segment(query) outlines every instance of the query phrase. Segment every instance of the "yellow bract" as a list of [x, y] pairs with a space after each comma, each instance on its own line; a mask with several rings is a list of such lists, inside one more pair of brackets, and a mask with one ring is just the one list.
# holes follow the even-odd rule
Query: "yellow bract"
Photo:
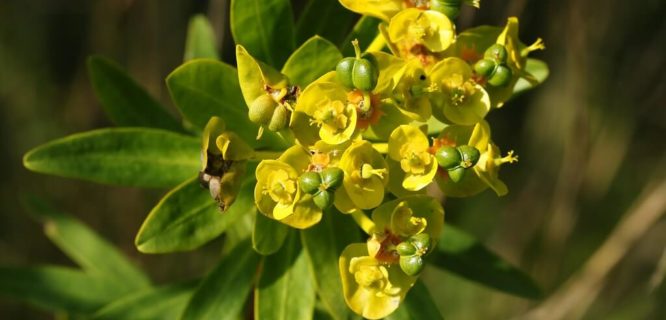
[[401, 57], [406, 58], [418, 58], [423, 59], [424, 55], [443, 52], [454, 42], [455, 38], [454, 26], [448, 18], [442, 13], [436, 11], [428, 10], [424, 11], [416, 8], [410, 8], [397, 13], [391, 20], [388, 27], [387, 34], [389, 38], [388, 41], [396, 46]]
[[409, 125], [401, 125], [394, 130], [389, 139], [389, 156], [391, 160], [399, 162], [401, 170], [405, 173], [405, 177], [401, 185], [407, 190], [414, 191], [421, 190], [433, 180], [437, 171], [437, 163], [433, 155], [429, 153], [429, 143], [425, 134], [417, 128]]
[[439, 238], [443, 229], [444, 221], [444, 209], [436, 200], [429, 196], [423, 195], [416, 195], [402, 198], [384, 203], [373, 211], [372, 215], [372, 219], [375, 223], [375, 229], [380, 230], [387, 231], [394, 235], [400, 236], [403, 240], [410, 236], [424, 232], [429, 234], [435, 243]]
[[338, 189], [335, 196], [335, 205], [340, 211], [347, 212], [355, 208], [362, 209], [371, 209], [376, 207], [383, 201], [384, 195], [384, 188], [388, 180], [389, 173], [387, 169], [387, 164], [381, 155], [372, 146], [368, 141], [354, 141], [350, 147], [343, 153], [340, 161], [339, 166], [344, 172], [343, 188]]
[[431, 106], [428, 95], [433, 89], [427, 79], [426, 74], [419, 62], [412, 60], [404, 64], [393, 76], [393, 81], [394, 85], [392, 89], [393, 97], [397, 100], [400, 111], [413, 120], [424, 122], [430, 118], [432, 113]]
[[385, 21], [389, 21], [396, 13], [403, 9], [403, 0], [340, 0], [340, 3], [345, 7], [350, 10], [360, 14], [376, 17]]
[[501, 157], [499, 149], [495, 144], [491, 143], [486, 147], [486, 152], [482, 153], [478, 163], [474, 168], [474, 171], [482, 181], [483, 181], [496, 192], [498, 196], [502, 196], [508, 194], [508, 189], [504, 183], [498, 178], [499, 170], [500, 166], [505, 163], [513, 163], [518, 161], [518, 157], [513, 155], [513, 151], [508, 152], [507, 156]]

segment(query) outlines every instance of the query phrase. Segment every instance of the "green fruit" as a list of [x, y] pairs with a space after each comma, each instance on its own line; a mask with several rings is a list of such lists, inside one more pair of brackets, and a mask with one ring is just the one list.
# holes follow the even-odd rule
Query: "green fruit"
[[336, 73], [338, 81], [346, 87], [350, 89], [354, 87], [352, 79], [352, 72], [356, 59], [352, 57], [348, 57], [343, 59], [337, 64], [336, 69]]
[[321, 184], [321, 179], [319, 173], [315, 172], [304, 172], [299, 178], [299, 183], [300, 187], [305, 193], [310, 194], [314, 194], [318, 191]]
[[325, 169], [321, 172], [322, 181], [323, 186], [324, 185], [327, 190], [334, 190], [338, 188], [342, 184], [344, 176], [344, 172], [340, 168], [334, 167], [330, 167]]
[[277, 103], [270, 95], [262, 94], [253, 101], [249, 108], [248, 114], [249, 118], [253, 123], [261, 125], [268, 124], [271, 120]]
[[320, 191], [314, 195], [313, 200], [316, 206], [323, 210], [328, 209], [326, 208], [330, 207], [333, 202], [333, 196], [332, 192], [326, 190], [322, 190]]
[[430, 248], [431, 244], [431, 238], [429, 234], [424, 232], [418, 234], [411, 237], [410, 241], [417, 250], [418, 250], [420, 254], [424, 254], [428, 252]]
[[510, 81], [512, 77], [512, 72], [510, 68], [504, 65], [499, 65], [496, 69], [494, 74], [487, 80], [490, 85], [498, 87], [503, 86], [510, 82]]
[[493, 60], [487, 59], [481, 59], [475, 63], [474, 68], [475, 72], [480, 75], [484, 77], [490, 77], [494, 73], [497, 66], [497, 65]]
[[454, 168], [459, 165], [462, 159], [460, 152], [456, 148], [449, 146], [444, 146], [436, 151], [435, 157], [438, 163], [441, 167], [446, 169], [450, 169]]
[[278, 105], [275, 109], [270, 120], [268, 127], [269, 130], [274, 131], [278, 131], [284, 129], [288, 125], [289, 115], [289, 111], [283, 105]]
[[457, 183], [458, 182], [462, 179], [465, 173], [465, 169], [461, 167], [458, 167], [454, 169], [448, 170], [448, 174], [449, 176], [452, 181]]
[[415, 254], [417, 249], [414, 245], [409, 242], [401, 242], [397, 247], [396, 249], [399, 255], [402, 256], [410, 256]]
[[415, 276], [419, 274], [423, 270], [424, 264], [422, 257], [415, 255], [411, 256], [401, 256], [399, 260], [400, 267], [407, 275], [411, 276]]
[[446, 15], [449, 19], [453, 19], [457, 17], [460, 11], [460, 8], [462, 4], [462, 0], [431, 0], [430, 5], [430, 10], [438, 11]]
[[480, 151], [474, 147], [467, 145], [457, 146], [457, 149], [460, 154], [462, 158], [461, 165], [464, 168], [469, 168], [475, 166], [478, 161], [480, 157]]
[[378, 77], [378, 70], [374, 64], [370, 60], [366, 59], [356, 59], [352, 71], [352, 80], [354, 87], [363, 91], [372, 91], [375, 87], [377, 83]]
[[484, 53], [484, 58], [493, 60], [499, 64], [505, 63], [508, 55], [506, 48], [503, 45], [499, 44], [492, 44]]

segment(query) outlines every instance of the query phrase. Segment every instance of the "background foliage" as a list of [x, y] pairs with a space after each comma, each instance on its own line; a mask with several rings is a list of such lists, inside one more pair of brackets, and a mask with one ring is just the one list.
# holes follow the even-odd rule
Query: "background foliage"
[[[450, 319], [503, 318], [518, 316], [558, 295], [558, 289], [567, 288], [570, 277], [584, 268], [586, 262], [624, 217], [650, 199], [648, 210], [664, 212], [665, 157], [662, 137], [666, 135], [666, 61], [666, 5], [660, 0], [647, 0], [639, 4], [616, 0], [562, 1], [485, 1], [480, 12], [466, 8], [458, 22], [460, 29], [479, 24], [502, 25], [509, 14], [521, 18], [521, 39], [545, 38], [547, 50], [535, 56], [550, 63], [551, 77], [544, 85], [516, 99], [503, 111], [489, 114], [497, 143], [518, 150], [522, 162], [501, 172], [512, 193], [501, 199], [487, 191], [471, 200], [451, 200], [446, 202], [447, 220], [473, 234], [510, 261], [528, 271], [546, 291], [545, 301], [524, 300], [482, 287], [435, 269], [427, 269], [423, 278], [443, 315]], [[42, 196], [86, 223], [150, 274], [154, 284], [180, 282], [164, 289], [169, 299], [189, 299], [180, 294], [192, 285], [188, 282], [215, 268], [223, 241], [217, 240], [194, 252], [164, 255], [138, 254], [132, 241], [141, 223], [164, 191], [109, 187], [32, 173], [22, 168], [21, 157], [29, 148], [58, 137], [111, 125], [94, 93], [86, 66], [87, 55], [100, 54], [114, 59], [162, 104], [175, 114], [164, 78], [181, 63], [189, 17], [199, 12], [207, 15], [213, 23], [222, 60], [233, 64], [234, 51], [228, 26], [227, 1], [21, 1], [0, 2], [0, 165], [0, 265], [24, 266], [42, 264], [74, 266], [46, 237], [21, 203], [27, 193]], [[614, 265], [606, 279], [592, 285], [598, 291], [588, 307], [571, 314], [593, 319], [658, 317], [664, 301], [664, 284], [659, 290], [659, 260], [663, 274], [666, 222], [662, 219], [639, 234], [635, 246]], [[0, 300], [0, 315], [9, 318], [49, 319], [49, 315], [9, 299]], [[114, 296], [137, 288], [111, 287], [101, 278], [98, 297]], [[70, 274], [74, 284], [77, 276], [68, 269], [48, 269], [46, 274]], [[308, 10], [301, 1], [294, 1], [294, 16]], [[76, 262], [86, 268], [96, 268], [95, 261]], [[154, 293], [138, 292], [142, 299], [156, 299]], [[122, 304], [107, 313], [132, 310]], [[342, 40], [343, 35], [330, 34], [328, 39]], [[97, 306], [93, 296], [88, 307]], [[292, 44], [285, 44], [285, 51], [291, 51]]]

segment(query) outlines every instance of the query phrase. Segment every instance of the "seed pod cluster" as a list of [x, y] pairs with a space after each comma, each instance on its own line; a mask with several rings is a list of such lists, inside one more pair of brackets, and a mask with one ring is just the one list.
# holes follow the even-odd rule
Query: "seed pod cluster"
[[288, 124], [290, 113], [288, 109], [274, 100], [269, 94], [263, 94], [256, 98], [252, 103], [249, 108], [248, 116], [251, 121], [256, 124], [267, 127], [270, 131], [278, 131], [284, 129]]
[[412, 276], [416, 276], [422, 271], [425, 264], [423, 260], [423, 257], [428, 254], [431, 247], [431, 236], [427, 233], [419, 233], [400, 243], [396, 248], [396, 250], [400, 256], [399, 261], [400, 268], [408, 275]]
[[494, 44], [484, 51], [484, 58], [476, 62], [474, 69], [476, 73], [487, 79], [487, 83], [495, 87], [500, 87], [505, 85], [510, 82], [511, 78], [513, 77], [513, 73], [506, 63], [508, 54], [506, 48], [500, 44]]
[[359, 46], [357, 41], [352, 41], [356, 52], [356, 57], [347, 57], [342, 59], [336, 66], [336, 73], [338, 81], [348, 88], [353, 89], [358, 89], [362, 91], [369, 92], [375, 88], [377, 84], [379, 74], [379, 70], [376, 59], [371, 54], [367, 53], [361, 55]]
[[334, 167], [329, 167], [320, 172], [309, 171], [302, 174], [299, 179], [299, 184], [302, 191], [313, 196], [314, 203], [321, 209], [326, 209], [331, 206], [334, 200], [334, 193], [337, 188], [341, 186], [344, 177], [344, 173], [340, 168]]
[[480, 157], [480, 153], [479, 150], [472, 146], [466, 145], [462, 145], [457, 147], [444, 146], [437, 150], [435, 156], [439, 166], [447, 170], [448, 174], [452, 181], [457, 182], [462, 179], [466, 170], [476, 165]]

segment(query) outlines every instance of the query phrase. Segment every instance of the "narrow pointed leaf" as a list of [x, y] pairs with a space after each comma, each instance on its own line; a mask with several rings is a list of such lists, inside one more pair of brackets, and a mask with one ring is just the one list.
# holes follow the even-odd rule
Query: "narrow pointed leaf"
[[296, 35], [298, 44], [315, 35], [321, 36], [335, 43], [340, 43], [345, 39], [352, 24], [357, 15], [343, 7], [338, 0], [309, 0], [298, 20], [296, 28]]
[[299, 239], [294, 230], [289, 236], [280, 250], [276, 254], [265, 257], [258, 285], [255, 290], [255, 319], [264, 319], [286, 320], [293, 319], [312, 319], [315, 305], [315, 296], [314, 285], [308, 273], [307, 258], [301, 247]]
[[172, 284], [155, 288], [150, 288], [131, 293], [122, 297], [121, 298], [106, 305], [94, 314], [92, 319], [99, 320], [124, 320], [147, 319], [175, 320], [179, 319], [199, 281], [191, 281], [186, 283]]
[[135, 239], [135, 243], [139, 251], [146, 253], [161, 253], [192, 250], [208, 242], [221, 234], [240, 217], [255, 210], [252, 195], [252, 189], [254, 185], [254, 180], [249, 179], [245, 181], [238, 196], [232, 206], [222, 214], [217, 204], [212, 198], [208, 190], [201, 187], [197, 179], [193, 178], [185, 182], [171, 191], [153, 208], [144, 222]]
[[295, 47], [295, 27], [290, 0], [231, 0], [230, 21], [231, 32], [236, 43], [245, 47], [252, 56], [274, 67], [279, 69], [289, 56]]
[[[528, 58], [526, 64], [526, 71], [534, 76], [537, 80], [539, 84], [543, 83], [547, 79], [549, 75], [549, 70], [548, 65], [544, 62], [538, 59]], [[520, 78], [514, 87], [513, 92], [514, 95], [517, 95], [533, 88], [536, 86], [524, 79]]]
[[183, 181], [199, 171], [200, 139], [163, 130], [143, 128], [113, 128], [111, 129], [102, 129], [76, 134], [49, 142], [32, 150], [25, 155], [23, 161], [25, 167], [33, 171], [70, 178], [76, 178], [104, 184], [143, 187], [171, 187]]
[[182, 131], [182, 126], [153, 98], [142, 88], [113, 61], [97, 56], [91, 56], [87, 62], [88, 70], [95, 93], [107, 115], [114, 123], [120, 126], [136, 126], [160, 128], [175, 131]]
[[263, 255], [269, 255], [278, 251], [282, 246], [289, 231], [289, 227], [275, 220], [269, 218], [260, 213], [257, 213], [255, 218], [253, 231], [252, 234], [252, 246], [255, 251]]
[[360, 242], [359, 230], [348, 215], [344, 215], [338, 212], [327, 212], [319, 223], [310, 228], [301, 231], [302, 244], [307, 254], [310, 270], [313, 275], [318, 294], [326, 308], [334, 319], [344, 320], [349, 318], [350, 311], [345, 302], [343, 297], [341, 281], [338, 268], [339, 257], [344, 248], [351, 243]]
[[127, 293], [118, 283], [107, 278], [90, 275], [78, 270], [68, 268], [51, 266], [21, 268], [0, 266], [0, 295], [6, 296], [29, 303], [37, 307], [54, 312], [65, 312], [75, 314], [90, 314], [100, 307]]
[[510, 264], [488, 249], [471, 235], [451, 225], [446, 225], [435, 251], [430, 254], [426, 260], [434, 266], [444, 269], [475, 282], [507, 293], [526, 298], [536, 299], [542, 296], [541, 291], [530, 277], [524, 272]]
[[427, 288], [420, 279], [418, 280], [408, 293], [405, 299], [397, 310], [385, 320], [409, 320], [418, 319], [443, 320], [443, 316], [441, 314]]
[[167, 78], [166, 82], [174, 102], [185, 119], [198, 129], [202, 130], [212, 116], [219, 116], [225, 121], [226, 129], [235, 132], [246, 142], [255, 147], [264, 146], [279, 147], [284, 143], [272, 132], [265, 132], [261, 140], [256, 140], [258, 127], [250, 121], [247, 114], [248, 110], [241, 93], [236, 69], [224, 63], [208, 59], [199, 59], [185, 63], [172, 72]]
[[340, 50], [344, 56], [354, 56], [354, 50], [351, 41], [358, 38], [360, 49], [365, 50], [369, 46], [378, 34], [378, 27], [381, 22], [379, 19], [368, 16], [363, 16], [354, 26], [352, 30], [344, 41], [340, 45]]
[[324, 74], [335, 69], [337, 63], [342, 59], [342, 55], [334, 44], [325, 39], [318, 36], [314, 36], [307, 41], [292, 54], [281, 71], [290, 79], [291, 83], [301, 86], [303, 88]]
[[241, 312], [253, 284], [260, 258], [251, 248], [249, 238], [237, 245], [201, 283], [190, 300], [184, 313], [182, 319], [201, 319], [236, 320]]
[[187, 34], [184, 60], [186, 61], [194, 59], [203, 58], [218, 59], [218, 55], [216, 47], [216, 40], [214, 31], [208, 19], [203, 15], [196, 15], [190, 19]]
[[151, 286], [149, 280], [143, 272], [137, 268], [119, 251], [111, 244], [101, 237], [88, 227], [71, 216], [54, 209], [43, 201], [33, 198], [28, 201], [29, 207], [44, 224], [45, 235], [54, 243], [68, 256], [88, 273], [96, 276], [105, 277], [130, 290], [143, 288]]

